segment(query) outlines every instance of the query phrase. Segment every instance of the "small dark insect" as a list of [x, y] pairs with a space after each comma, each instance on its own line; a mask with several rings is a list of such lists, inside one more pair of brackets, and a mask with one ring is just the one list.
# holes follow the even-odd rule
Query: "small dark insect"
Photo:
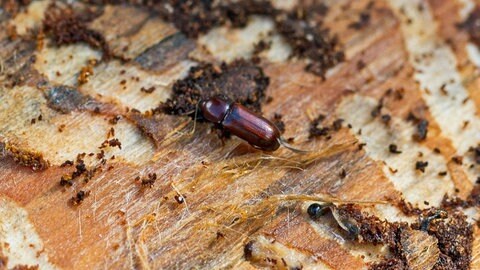
[[326, 214], [332, 204], [324, 204], [314, 203], [310, 205], [307, 210], [308, 215], [313, 219], [317, 219], [322, 216]]
[[320, 203], [313, 203], [307, 208], [307, 212], [310, 217], [315, 220], [324, 215], [330, 210], [334, 218], [338, 224], [341, 228], [348, 232], [348, 236], [353, 239], [357, 238], [359, 234], [359, 228], [355, 221], [339, 214], [337, 207], [332, 203], [318, 204]]
[[447, 217], [448, 215], [448, 213], [446, 211], [442, 210], [437, 210], [437, 212], [432, 215], [422, 218], [420, 218], [420, 230], [423, 231], [427, 231], [431, 222], [432, 221], [436, 219], [443, 219]]
[[275, 151], [282, 145], [288, 149], [297, 152], [308, 152], [291, 147], [281, 136], [279, 129], [271, 122], [265, 118], [253, 112], [239, 103], [229, 102], [219, 97], [213, 97], [199, 102], [199, 108], [203, 118], [222, 127], [224, 129], [234, 135], [246, 141], [255, 148], [266, 151]]

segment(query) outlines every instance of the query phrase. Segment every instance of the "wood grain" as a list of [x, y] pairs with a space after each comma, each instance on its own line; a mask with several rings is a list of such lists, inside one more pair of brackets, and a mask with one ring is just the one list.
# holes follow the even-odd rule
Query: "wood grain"
[[[0, 10], [0, 235], [0, 258], [7, 258], [6, 270], [18, 265], [38, 265], [40, 269], [250, 269], [302, 267], [306, 269], [367, 269], [370, 263], [380, 261], [389, 251], [379, 246], [351, 241], [329, 215], [324, 221], [311, 221], [306, 213], [308, 202], [285, 202], [270, 199], [281, 194], [326, 194], [345, 200], [389, 200], [388, 205], [364, 205], [365, 210], [387, 220], [415, 222], [394, 206], [403, 199], [421, 208], [439, 206], [445, 194], [467, 198], [480, 172], [468, 148], [480, 142], [478, 67], [467, 48], [471, 44], [466, 33], [454, 25], [466, 19], [461, 10], [466, 1], [379, 0], [374, 2], [369, 23], [360, 29], [349, 27], [370, 1], [324, 1], [330, 8], [322, 23], [341, 41], [347, 60], [329, 70], [325, 80], [305, 71], [305, 60], [287, 57], [291, 50], [268, 17], [254, 16], [245, 28], [218, 27], [195, 40], [190, 39], [150, 11], [130, 5], [105, 6], [88, 26], [102, 34], [113, 53], [112, 59], [103, 59], [101, 51], [82, 43], [56, 47], [47, 37], [41, 47], [29, 35], [41, 26], [42, 15], [50, 0], [35, 1], [14, 17]], [[262, 68], [271, 81], [266, 93], [273, 100], [262, 107], [262, 113], [270, 119], [279, 112], [286, 126], [285, 138], [295, 137], [294, 146], [313, 151], [305, 156], [282, 149], [270, 154], [254, 150], [237, 138], [221, 141], [208, 123], [197, 123], [193, 132], [193, 121], [184, 116], [155, 115], [146, 116], [134, 111], [148, 112], [170, 97], [172, 84], [187, 75], [189, 68], [203, 61], [218, 62], [251, 57], [255, 43], [264, 38], [272, 40], [272, 47], [260, 54]], [[75, 181], [72, 187], [60, 187], [59, 180], [76, 168], [60, 165], [66, 160], [75, 160], [79, 153], [86, 153], [85, 163], [90, 168], [100, 168], [88, 182]], [[308, 138], [309, 122], [320, 114], [326, 115], [325, 126], [340, 118], [345, 120], [343, 127], [329, 138]], [[51, 165], [47, 169], [35, 171], [14, 161], [15, 155], [7, 150], [14, 145], [26, 156], [39, 155]], [[411, 113], [429, 122], [427, 139], [419, 142], [411, 139], [417, 126], [406, 118]], [[106, 165], [95, 157], [113, 126], [122, 146], [104, 148]], [[52, 105], [52, 93], [60, 99], [67, 93], [79, 101], [61, 110]], [[97, 63], [85, 84], [78, 83], [79, 72], [94, 59]], [[382, 113], [392, 116], [388, 125], [370, 115], [382, 98]], [[475, 228], [471, 269], [479, 263], [479, 234]], [[158, 177], [151, 188], [142, 186], [135, 179], [152, 173]], [[90, 192], [80, 205], [72, 206], [69, 199], [81, 190]], [[415, 161], [429, 160], [425, 174], [415, 170]], [[402, 93], [402, 99], [386, 96], [388, 88]], [[390, 144], [396, 144], [403, 154], [395, 155], [387, 150]], [[11, 40], [8, 28], [17, 26], [18, 37]], [[252, 243], [252, 256], [246, 261], [245, 245]], [[466, 211], [472, 219], [478, 218], [477, 208]], [[465, 157], [462, 165], [451, 161], [457, 155]], [[141, 92], [142, 88], [155, 87], [154, 93]], [[116, 125], [110, 120], [119, 115]], [[442, 95], [443, 86], [449, 94]]]

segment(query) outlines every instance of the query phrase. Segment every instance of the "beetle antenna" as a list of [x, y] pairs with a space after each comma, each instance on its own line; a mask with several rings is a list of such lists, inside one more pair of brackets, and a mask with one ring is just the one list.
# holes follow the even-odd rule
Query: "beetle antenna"
[[286, 141], [283, 137], [280, 137], [276, 140], [280, 143], [279, 144], [288, 149], [294, 152], [299, 153], [305, 154], [313, 151], [298, 149], [294, 147], [288, 143]]

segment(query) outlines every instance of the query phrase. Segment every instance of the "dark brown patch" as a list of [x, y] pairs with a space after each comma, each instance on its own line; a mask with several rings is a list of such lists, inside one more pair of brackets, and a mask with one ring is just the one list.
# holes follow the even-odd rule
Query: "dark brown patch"
[[188, 114], [193, 116], [197, 105], [200, 100], [204, 100], [217, 95], [223, 96], [233, 101], [238, 102], [257, 112], [260, 111], [261, 103], [265, 97], [265, 91], [269, 83], [269, 78], [265, 76], [262, 69], [250, 62], [242, 60], [238, 60], [228, 64], [223, 63], [219, 67], [212, 64], [204, 64], [190, 69], [189, 74], [185, 79], [177, 81], [173, 87], [173, 95], [163, 104], [157, 109], [168, 114], [183, 115]]
[[461, 24], [458, 26], [468, 32], [471, 41], [475, 43], [478, 46], [480, 46], [480, 8], [478, 5], [470, 14], [468, 18]]
[[244, 256], [247, 261], [250, 260], [253, 256], [253, 246], [254, 242], [252, 241], [248, 242], [244, 247]]
[[205, 33], [216, 26], [222, 25], [228, 22], [235, 27], [242, 27], [246, 25], [250, 15], [273, 15], [276, 11], [269, 1], [260, 1], [248, 0], [235, 2], [211, 1], [186, 1], [168, 0], [154, 6], [155, 10], [159, 13], [162, 18], [172, 23], [186, 35], [191, 38], [196, 38], [200, 34]]
[[471, 255], [472, 251], [473, 233], [473, 228], [467, 221], [467, 217], [459, 212], [449, 213], [450, 217], [448, 220], [442, 219], [433, 220], [430, 224], [427, 232], [431, 235], [435, 236], [438, 240], [438, 246], [443, 256], [442, 255], [433, 269], [469, 269]]
[[480, 145], [475, 146], [477, 147], [471, 147], [470, 150], [473, 154], [474, 158], [474, 159], [476, 163], [476, 164], [480, 164]]
[[73, 8], [67, 7], [61, 7], [51, 3], [45, 14], [45, 18], [43, 22], [43, 29], [46, 35], [51, 38], [56, 45], [59, 46], [82, 42], [87, 44], [94, 48], [102, 50], [104, 54], [103, 57], [107, 59], [110, 55], [109, 47], [104, 38], [100, 33], [88, 28], [87, 23], [92, 20], [98, 15], [93, 12], [85, 12], [81, 14], [77, 14]]
[[312, 62], [307, 65], [306, 70], [324, 78], [326, 71], [341, 62], [345, 59], [344, 52], [340, 50], [338, 40], [330, 35], [329, 31], [321, 25], [321, 16], [326, 14], [328, 8], [322, 4], [315, 4], [307, 7], [299, 7], [289, 13], [282, 13], [276, 16], [275, 20], [278, 32], [282, 34], [293, 49], [293, 55], [296, 56], [309, 59]]

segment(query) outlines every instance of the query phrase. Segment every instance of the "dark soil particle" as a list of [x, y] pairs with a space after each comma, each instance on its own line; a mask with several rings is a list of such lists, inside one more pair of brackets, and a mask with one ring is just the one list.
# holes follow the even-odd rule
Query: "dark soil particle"
[[427, 120], [423, 119], [419, 121], [416, 127], [416, 131], [414, 135], [412, 136], [415, 141], [422, 141], [426, 139], [428, 131], [428, 127], [429, 123]]
[[410, 112], [407, 118], [407, 121], [411, 121], [412, 122], [416, 125], [416, 129], [414, 134], [412, 136], [413, 140], [417, 141], [418, 142], [425, 140], [427, 138], [428, 130], [429, 123], [428, 120], [418, 117], [412, 112]]
[[[101, 164], [96, 166], [90, 169], [88, 169], [84, 161], [86, 154], [82, 153], [77, 155], [75, 162], [67, 160], [61, 166], [70, 166], [75, 165], [75, 171], [69, 173], [62, 176], [59, 182], [60, 186], [72, 186], [74, 181], [83, 175], [83, 182], [88, 183], [101, 168], [102, 165], [105, 165], [106, 160], [103, 158]], [[103, 155], [102, 150], [99, 154]]]
[[320, 114], [317, 118], [313, 119], [310, 123], [309, 134], [309, 139], [311, 139], [317, 137], [326, 137], [324, 138], [329, 139], [333, 136], [330, 134], [334, 131], [338, 131], [343, 127], [344, 119], [339, 118], [339, 119], [334, 120], [330, 125], [326, 125], [322, 126], [320, 125], [326, 117], [324, 115]]
[[387, 125], [389, 124], [391, 120], [391, 116], [389, 114], [385, 114], [381, 116], [381, 119], [383, 123]]
[[122, 150], [121, 143], [118, 138], [112, 138], [114, 139], [106, 140], [105, 140], [99, 148], [102, 149], [102, 148], [111, 147], [117, 147]]
[[86, 191], [80, 190], [75, 196], [71, 198], [72, 205], [76, 206], [77, 205], [81, 204], [84, 200], [84, 199], [90, 195], [90, 191]]
[[371, 116], [374, 118], [380, 115], [381, 111], [383, 107], [383, 100], [380, 100], [379, 104], [371, 111]]
[[103, 36], [99, 33], [88, 28], [87, 23], [96, 17], [95, 12], [84, 12], [80, 14], [76, 14], [74, 9], [69, 7], [61, 7], [51, 3], [45, 14], [45, 18], [43, 22], [43, 30], [48, 37], [50, 37], [57, 46], [65, 45], [82, 42], [87, 44], [94, 48], [101, 49], [104, 53], [103, 57], [107, 59], [110, 55], [110, 50]]
[[462, 165], [463, 163], [463, 157], [461, 156], [455, 156], [451, 158], [452, 161], [458, 165]]
[[155, 90], [155, 86], [154, 88], [153, 86], [148, 88], [142, 87], [141, 87], [140, 91], [146, 93], [153, 93]]
[[154, 184], [157, 179], [157, 174], [155, 173], [149, 173], [147, 176], [147, 177], [142, 178], [138, 177], [137, 176], [136, 181], [140, 181], [140, 184], [144, 187], [148, 187], [152, 188]]
[[423, 173], [424, 173], [427, 166], [428, 166], [428, 162], [426, 161], [417, 161], [415, 165], [415, 169], [421, 171]]
[[259, 42], [254, 45], [253, 55], [258, 55], [262, 52], [269, 49], [271, 46], [271, 42], [268, 42], [264, 40], [260, 40]]
[[187, 77], [176, 82], [173, 86], [173, 96], [160, 106], [156, 111], [162, 111], [168, 114], [181, 115], [189, 114], [193, 117], [197, 105], [200, 100], [204, 100], [214, 96], [222, 96], [233, 101], [240, 103], [254, 111], [259, 112], [261, 107], [261, 103], [265, 97], [265, 91], [269, 83], [269, 78], [265, 76], [261, 68], [248, 61], [242, 60], [238, 60], [228, 64], [224, 63], [218, 66], [208, 63], [191, 68]]
[[67, 160], [60, 165], [62, 167], [70, 166], [74, 165], [74, 162], [70, 160]]
[[332, 125], [333, 130], [337, 131], [341, 129], [342, 127], [342, 125], [344, 121], [344, 119], [338, 119], [334, 121]]
[[274, 125], [278, 128], [281, 133], [284, 133], [285, 131], [285, 124], [282, 120], [282, 115], [280, 114], [275, 113], [274, 116], [273, 121]]
[[310, 139], [316, 137], [328, 136], [330, 129], [327, 127], [319, 127], [311, 125], [310, 129], [309, 130], [309, 137]]
[[389, 147], [389, 152], [395, 154], [401, 154], [402, 152], [403, 151], [399, 150], [397, 145], [395, 144], [390, 144]]

